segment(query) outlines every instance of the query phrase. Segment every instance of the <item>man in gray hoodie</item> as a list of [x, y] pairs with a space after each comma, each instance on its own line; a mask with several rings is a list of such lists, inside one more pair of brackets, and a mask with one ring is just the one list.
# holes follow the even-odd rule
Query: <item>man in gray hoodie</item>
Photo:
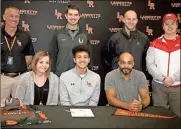
[[74, 57], [73, 59], [76, 65], [75, 68], [61, 74], [60, 79], [60, 92], [59, 90], [60, 96], [60, 101], [61, 105], [70, 106], [97, 106], [98, 104], [100, 93], [100, 80], [101, 82], [100, 76], [96, 73], [88, 69], [88, 64], [90, 61], [90, 53], [86, 45], [80, 45], [73, 48], [72, 51]]
[[71, 52], [73, 47], [78, 46], [76, 45], [84, 44], [88, 46], [91, 52], [91, 47], [90, 43], [88, 39], [88, 36], [86, 31], [79, 27], [80, 13], [79, 7], [76, 5], [69, 5], [67, 9], [66, 8], [66, 12], [65, 16], [67, 20], [67, 24], [66, 24], [65, 28], [62, 29], [56, 32], [55, 33], [53, 37], [52, 41], [50, 45], [50, 54], [52, 62], [52, 66], [51, 70], [58, 76], [60, 76], [62, 72], [64, 72], [73, 68], [75, 65], [73, 61], [73, 56]]

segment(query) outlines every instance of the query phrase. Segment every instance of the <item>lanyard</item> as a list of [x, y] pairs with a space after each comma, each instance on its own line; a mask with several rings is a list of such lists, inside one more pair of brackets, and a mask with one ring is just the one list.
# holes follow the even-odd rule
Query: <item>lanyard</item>
[[10, 53], [11, 55], [11, 51], [14, 45], [16, 39], [16, 35], [13, 39], [13, 41], [10, 48], [9, 43], [6, 36], [5, 37], [6, 43]]

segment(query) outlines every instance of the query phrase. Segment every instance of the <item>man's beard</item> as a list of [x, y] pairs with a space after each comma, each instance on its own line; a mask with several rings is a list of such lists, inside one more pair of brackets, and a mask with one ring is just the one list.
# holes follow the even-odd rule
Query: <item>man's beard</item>
[[132, 69], [124, 68], [122, 69], [121, 70], [124, 75], [127, 75], [131, 73]]

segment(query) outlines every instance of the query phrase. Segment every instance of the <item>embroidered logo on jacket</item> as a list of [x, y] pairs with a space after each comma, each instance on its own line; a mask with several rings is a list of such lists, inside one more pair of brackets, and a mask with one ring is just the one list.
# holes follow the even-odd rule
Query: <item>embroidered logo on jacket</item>
[[175, 44], [175, 47], [178, 47], [179, 45], [180, 44]]
[[88, 87], [91, 87], [92, 86], [91, 82], [86, 81], [88, 82], [87, 83]]
[[18, 39], [17, 42], [18, 46], [20, 46], [21, 48], [22, 44]]
[[71, 86], [74, 86], [75, 84], [76, 83], [71, 83]]
[[83, 38], [82, 41], [79, 37], [79, 43], [82, 44], [83, 42]]
[[136, 45], [140, 45], [139, 41], [138, 43], [137, 41]]

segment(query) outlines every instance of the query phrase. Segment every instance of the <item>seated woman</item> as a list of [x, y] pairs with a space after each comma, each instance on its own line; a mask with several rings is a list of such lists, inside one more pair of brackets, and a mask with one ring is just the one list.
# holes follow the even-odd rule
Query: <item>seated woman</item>
[[57, 105], [58, 103], [58, 88], [59, 84], [58, 82], [58, 78], [54, 73], [50, 72], [51, 64], [50, 58], [47, 52], [43, 51], [41, 51], [37, 53], [36, 54], [33, 58], [32, 63], [32, 71], [26, 73], [21, 77], [14, 97], [20, 99], [21, 102], [26, 105]]

